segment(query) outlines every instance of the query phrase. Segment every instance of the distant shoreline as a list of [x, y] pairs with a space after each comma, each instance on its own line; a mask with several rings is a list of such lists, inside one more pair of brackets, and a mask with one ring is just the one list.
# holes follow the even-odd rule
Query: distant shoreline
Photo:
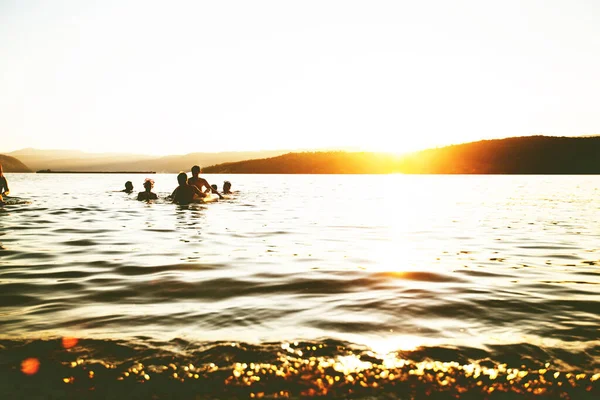
[[63, 174], [156, 174], [156, 171], [60, 171], [44, 170], [40, 170], [35, 173], [47, 173], [54, 174], [58, 173]]
[[[203, 173], [211, 174], [385, 174], [486, 175], [498, 174], [503, 175], [600, 175], [600, 136], [586, 137], [557, 137], [537, 135], [533, 136], [486, 140], [434, 148], [400, 155], [393, 153], [333, 151], [293, 152], [268, 157], [239, 160], [240, 154], [235, 153], [220, 154], [216, 159], [213, 153], [192, 153], [182, 156], [168, 156], [151, 159], [117, 157], [65, 160], [53, 155], [27, 156], [26, 161], [36, 164], [34, 168], [30, 168], [24, 163], [14, 157], [0, 154], [0, 160], [6, 172], [27, 172], [73, 174], [155, 174], [156, 170], [167, 173], [177, 173], [197, 164], [204, 164]], [[211, 165], [214, 160], [232, 158], [227, 162]]]

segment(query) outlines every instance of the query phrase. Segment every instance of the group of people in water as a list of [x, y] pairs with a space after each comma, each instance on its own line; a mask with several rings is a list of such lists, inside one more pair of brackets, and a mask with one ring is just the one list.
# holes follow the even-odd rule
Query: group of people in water
[[[223, 186], [222, 195], [218, 190], [217, 185], [210, 185], [208, 181], [200, 176], [201, 171], [200, 166], [196, 165], [191, 168], [192, 176], [189, 180], [187, 175], [184, 171], [177, 175], [178, 186], [169, 197], [173, 203], [181, 204], [183, 205], [202, 201], [211, 193], [217, 194], [222, 199], [224, 194], [231, 194], [231, 184], [228, 180], [224, 182]], [[137, 199], [141, 201], [155, 200], [158, 199], [157, 194], [152, 192], [154, 185], [154, 180], [147, 178], [143, 184], [145, 190], [138, 193]], [[4, 205], [3, 196], [9, 195], [10, 191], [8, 186], [8, 182], [3, 172], [2, 166], [0, 163], [0, 205]], [[134, 188], [131, 181], [125, 182], [125, 189], [121, 192], [132, 193]]]
[[[196, 165], [191, 168], [192, 176], [189, 180], [187, 175], [184, 171], [178, 174], [177, 179], [179, 185], [169, 197], [173, 203], [184, 205], [196, 202], [201, 202], [211, 193], [218, 195], [222, 200], [223, 196], [218, 192], [217, 185], [210, 185], [207, 180], [199, 176], [201, 169]], [[152, 190], [154, 186], [154, 180], [147, 178], [144, 182], [144, 191], [138, 193], [137, 199], [141, 201], [155, 200], [159, 198]], [[222, 193], [227, 194], [231, 194], [231, 183], [228, 181], [224, 181]], [[129, 193], [133, 193], [133, 185], [131, 181], [126, 181], [124, 192]]]

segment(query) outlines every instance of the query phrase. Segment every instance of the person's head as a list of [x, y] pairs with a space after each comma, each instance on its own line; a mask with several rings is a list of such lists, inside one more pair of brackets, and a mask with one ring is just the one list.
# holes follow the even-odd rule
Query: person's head
[[229, 181], [225, 181], [223, 185], [223, 192], [227, 192], [226, 193], [230, 191], [231, 187], [231, 183]]
[[198, 165], [194, 165], [191, 169], [192, 174], [195, 176], [199, 175], [200, 171], [201, 173], [201, 169]]
[[133, 186], [132, 182], [131, 181], [127, 181], [125, 184], [125, 190], [128, 191], [132, 191], [134, 187]]
[[146, 191], [149, 192], [150, 192], [154, 185], [154, 181], [152, 179], [146, 178], [143, 185]]
[[179, 185], [186, 185], [187, 183], [188, 178], [186, 173], [184, 172], [182, 172], [178, 174], [177, 178]]
[[217, 192], [218, 188], [216, 184], [212, 184], [211, 187], [215, 192], [216, 190]]

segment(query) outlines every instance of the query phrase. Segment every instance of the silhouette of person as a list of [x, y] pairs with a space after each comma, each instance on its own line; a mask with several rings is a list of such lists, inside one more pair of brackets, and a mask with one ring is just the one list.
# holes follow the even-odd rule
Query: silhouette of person
[[144, 193], [139, 191], [137, 199], [138, 200], [142, 201], [143, 200], [147, 201], [151, 200], [155, 200], [158, 198], [156, 194], [152, 192], [151, 191], [154, 186], [154, 182], [152, 179], [146, 178], [143, 185], [145, 189]]
[[197, 186], [189, 184], [187, 174], [183, 172], [178, 174], [177, 178], [179, 185], [173, 192], [171, 196], [173, 202], [181, 205], [185, 205], [200, 200], [207, 195], [199, 190]]
[[131, 181], [127, 181], [125, 184], [125, 189], [121, 191], [127, 193], [132, 193], [134, 188], [132, 183]]
[[[192, 174], [192, 178], [189, 178], [188, 183], [197, 187], [201, 191], [205, 193], [211, 192], [217, 194], [221, 199], [222, 197], [218, 192], [216, 188], [212, 188], [206, 179], [200, 177], [199, 175], [201, 171], [200, 167], [198, 165], [194, 165], [191, 170]], [[206, 188], [207, 189], [203, 189], [203, 187]]]
[[225, 194], [230, 194], [231, 192], [231, 183], [228, 181], [224, 181], [222, 193]]
[[3, 200], [3, 195], [9, 195], [10, 193], [7, 180], [3, 172], [2, 164], [0, 164], [0, 202], [4, 201]]

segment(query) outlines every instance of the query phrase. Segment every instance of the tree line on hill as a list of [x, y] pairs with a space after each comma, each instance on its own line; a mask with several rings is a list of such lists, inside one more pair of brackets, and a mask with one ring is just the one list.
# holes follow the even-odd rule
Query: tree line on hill
[[[226, 162], [204, 168], [204, 173], [255, 174], [379, 174], [396, 173], [419, 174], [600, 174], [600, 136], [590, 137], [563, 137], [532, 136], [502, 139], [486, 140], [425, 150], [401, 156], [385, 153], [333, 151], [323, 152], [300, 152], [281, 154], [277, 152], [264, 153], [273, 157], [239, 160], [242, 154], [248, 155], [253, 153], [231, 153], [234, 162]], [[216, 153], [211, 157], [200, 157], [200, 153], [183, 156], [172, 156], [162, 157], [156, 160], [145, 159], [127, 164], [132, 167], [129, 171], [144, 170], [155, 170], [159, 172], [176, 172], [189, 169], [191, 165], [223, 158], [228, 153]], [[0, 161], [3, 165], [5, 172], [31, 172], [29, 168], [14, 157], [0, 154]], [[123, 163], [113, 164], [108, 160], [109, 164], [103, 164], [103, 171], [123, 170]], [[95, 164], [85, 171], [97, 171], [101, 164]]]

